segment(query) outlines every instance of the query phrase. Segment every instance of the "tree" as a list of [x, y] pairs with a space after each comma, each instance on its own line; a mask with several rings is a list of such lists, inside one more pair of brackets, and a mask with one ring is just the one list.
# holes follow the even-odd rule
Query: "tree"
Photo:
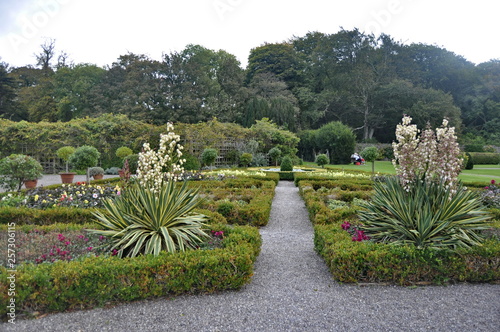
[[76, 149], [74, 153], [70, 155], [69, 159], [69, 163], [73, 165], [76, 169], [80, 170], [84, 170], [87, 168], [96, 166], [100, 157], [100, 152], [94, 147], [85, 145]]
[[315, 161], [317, 165], [322, 167], [323, 169], [324, 167], [324, 165], [328, 164], [330, 161], [327, 155], [325, 154], [321, 154], [317, 156]]
[[331, 163], [336, 164], [347, 164], [350, 160], [350, 156], [354, 151], [356, 142], [354, 133], [351, 128], [337, 121], [338, 122], [332, 122], [321, 127], [317, 132], [316, 139], [316, 143], [319, 149], [320, 149], [329, 153]]
[[275, 161], [275, 166], [279, 165], [278, 164], [278, 161], [282, 154], [282, 152], [278, 147], [274, 147], [269, 150], [268, 155], [271, 159], [274, 163]]
[[17, 96], [15, 80], [8, 74], [8, 65], [0, 61], [0, 117], [9, 118], [9, 119], [18, 120], [15, 118], [15, 114], [17, 106], [16, 98]]
[[366, 162], [371, 162], [372, 164], [372, 174], [374, 174], [374, 165], [376, 160], [379, 156], [379, 152], [377, 148], [374, 146], [370, 146], [365, 148], [360, 153], [363, 159], [365, 159]]
[[42, 50], [39, 54], [35, 54], [35, 56], [37, 60], [37, 65], [40, 66], [45, 75], [49, 75], [53, 72], [51, 66], [51, 62], [55, 54], [55, 40], [53, 39], [46, 39], [44, 43], [41, 46]]
[[212, 167], [218, 155], [217, 150], [212, 148], [207, 148], [203, 150], [201, 157], [202, 162], [206, 165]]

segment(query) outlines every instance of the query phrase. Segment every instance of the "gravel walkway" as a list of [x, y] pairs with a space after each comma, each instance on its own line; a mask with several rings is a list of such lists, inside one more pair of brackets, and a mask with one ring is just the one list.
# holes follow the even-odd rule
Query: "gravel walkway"
[[313, 233], [304, 204], [292, 182], [280, 182], [277, 187], [269, 224], [261, 229], [263, 241], [262, 251], [256, 263], [254, 276], [251, 283], [239, 291], [224, 292], [210, 295], [183, 296], [130, 303], [111, 308], [56, 314], [32, 321], [17, 321], [15, 328], [1, 324], [9, 331], [129, 331], [274, 331], [464, 331], [500, 331], [500, 285], [479, 285], [465, 284], [442, 287], [435, 286], [413, 288], [390, 286], [372, 286], [364, 287], [340, 284], [334, 281], [321, 258], [313, 250]]

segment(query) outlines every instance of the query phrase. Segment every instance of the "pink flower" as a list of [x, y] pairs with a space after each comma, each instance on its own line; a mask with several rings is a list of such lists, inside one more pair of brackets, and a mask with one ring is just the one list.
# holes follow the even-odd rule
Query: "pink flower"
[[69, 245], [70, 243], [70, 241], [67, 241], [66, 240], [65, 245]]
[[492, 186], [493, 184], [494, 186], [496, 182], [493, 178], [491, 181]]
[[93, 247], [87, 247], [88, 252], [89, 251], [92, 251]]
[[351, 226], [352, 225], [348, 222], [345, 222], [341, 225], [342, 229], [343, 229], [347, 231]]

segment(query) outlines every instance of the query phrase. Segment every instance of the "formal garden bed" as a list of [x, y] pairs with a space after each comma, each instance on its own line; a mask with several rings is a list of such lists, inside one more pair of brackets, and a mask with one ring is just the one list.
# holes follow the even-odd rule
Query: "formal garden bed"
[[[107, 184], [105, 179], [92, 184], [55, 185], [48, 188], [25, 191], [21, 199], [9, 198], [21, 205], [0, 208], [1, 242], [7, 243], [9, 225], [15, 225], [17, 260], [23, 263], [16, 266], [16, 307], [20, 312], [31, 313], [49, 312], [93, 307], [118, 302], [184, 293], [210, 292], [238, 288], [248, 282], [252, 274], [254, 262], [260, 250], [260, 236], [256, 227], [267, 224], [277, 176], [262, 174], [244, 174], [241, 170], [239, 176], [220, 173], [216, 180], [211, 176], [205, 176], [208, 180], [188, 181], [188, 187], [198, 188], [202, 203], [195, 211], [208, 217], [207, 229], [212, 237], [199, 246], [199, 250], [129, 258], [118, 258], [107, 243], [105, 237], [87, 233], [86, 228], [100, 229], [94, 222], [96, 212], [102, 210], [101, 199], [122, 194], [123, 184], [114, 180]], [[9, 284], [7, 278], [10, 269], [6, 260], [0, 262], [0, 284], [2, 315], [7, 309]], [[2, 248], [1, 257], [8, 257], [6, 252]]]
[[[405, 117], [396, 130], [397, 143], [393, 144], [397, 162], [396, 166], [397, 176], [376, 176], [371, 179], [362, 174], [344, 173], [309, 174], [296, 176], [295, 181], [306, 204], [314, 229], [315, 249], [324, 259], [335, 279], [340, 282], [353, 283], [385, 283], [403, 285], [452, 283], [457, 282], [480, 282], [499, 283], [500, 277], [500, 192], [494, 180], [488, 185], [473, 183], [464, 186], [457, 179], [460, 168], [460, 151], [452, 128], [447, 127], [446, 121], [435, 132], [426, 128], [418, 140], [416, 126], [410, 124], [411, 118]], [[431, 150], [429, 146], [448, 153], [440, 155]]]

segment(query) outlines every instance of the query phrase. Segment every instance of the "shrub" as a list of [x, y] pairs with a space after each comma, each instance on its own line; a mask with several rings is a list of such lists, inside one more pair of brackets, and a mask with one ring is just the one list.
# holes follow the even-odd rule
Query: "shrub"
[[87, 168], [96, 166], [100, 157], [100, 154], [96, 148], [91, 146], [82, 146], [77, 148], [74, 153], [70, 155], [69, 159], [69, 163], [75, 168], [79, 170], [84, 170]]
[[190, 154], [185, 154], [184, 156], [186, 161], [185, 162], [183, 165], [185, 170], [192, 171], [196, 170], [200, 170], [201, 166], [200, 162], [199, 162], [198, 158]]
[[116, 175], [120, 174], [118, 172], [120, 168], [116, 167], [109, 167], [111, 168], [107, 168], [104, 173], [108, 175]]
[[137, 154], [130, 154], [123, 159], [123, 164], [125, 164], [125, 162], [128, 162], [129, 172], [132, 174], [136, 174], [137, 172], [138, 165], [139, 159], [139, 155]]
[[280, 167], [280, 171], [283, 172], [289, 172], [293, 171], [293, 164], [291, 158], [288, 156], [284, 156], [286, 157], [283, 157]]
[[121, 147], [120, 147], [116, 150], [115, 154], [118, 158], [123, 159], [128, 156], [133, 154], [133, 150], [127, 147], [123, 146]]
[[41, 178], [43, 169], [39, 162], [33, 158], [25, 155], [18, 154], [14, 154], [0, 160], [0, 186], [11, 191], [16, 190], [20, 191], [25, 180], [33, 180]]
[[417, 181], [409, 190], [403, 187], [398, 178], [390, 177], [384, 182], [374, 182], [374, 192], [371, 202], [362, 204], [363, 209], [359, 212], [360, 221], [364, 224], [362, 228], [368, 236], [376, 241], [400, 245], [411, 244], [419, 248], [434, 248], [439, 249], [446, 248], [455, 249], [459, 247], [467, 248], [481, 243], [484, 239], [478, 231], [488, 228], [487, 220], [490, 218], [483, 207], [479, 198], [475, 192], [465, 190], [462, 184], [458, 185], [456, 193], [451, 195], [451, 188], [445, 187], [444, 183]]
[[243, 153], [240, 157], [240, 163], [243, 167], [247, 167], [251, 163], [253, 159], [253, 155], [250, 153]]
[[315, 161], [318, 166], [324, 167], [324, 165], [329, 164], [330, 161], [327, 155], [325, 154], [321, 154], [317, 156]]
[[471, 152], [470, 154], [475, 165], [484, 164], [499, 164], [500, 162], [500, 153], [487, 153]]
[[262, 153], [256, 153], [255, 155], [254, 153], [252, 160], [251, 165], [255, 167], [267, 166], [268, 162], [266, 155]]
[[150, 254], [159, 255], [161, 251], [174, 252], [178, 250], [183, 251], [189, 248], [193, 248], [207, 235], [202, 229], [205, 216], [192, 213], [197, 208], [200, 202], [197, 196], [197, 191], [188, 188], [185, 182], [181, 188], [177, 188], [174, 181], [171, 181], [161, 187], [157, 193], [151, 189], [136, 185], [130, 187], [120, 196], [113, 201], [108, 199], [104, 201], [104, 211], [96, 211], [97, 223], [104, 230], [91, 230], [95, 233], [110, 237], [113, 242], [113, 249], [117, 249], [120, 257], [124, 255], [134, 257], [140, 254]]
[[470, 153], [468, 151], [466, 154], [466, 160], [465, 169], [468, 170], [472, 170], [474, 167], [474, 162], [472, 157]]
[[204, 149], [201, 155], [201, 159], [203, 164], [207, 166], [212, 166], [218, 156], [217, 150], [212, 148], [208, 148]]
[[103, 175], [104, 173], [104, 169], [100, 167], [91, 167], [88, 169], [89, 175], [89, 176], [93, 177], [95, 175]]

